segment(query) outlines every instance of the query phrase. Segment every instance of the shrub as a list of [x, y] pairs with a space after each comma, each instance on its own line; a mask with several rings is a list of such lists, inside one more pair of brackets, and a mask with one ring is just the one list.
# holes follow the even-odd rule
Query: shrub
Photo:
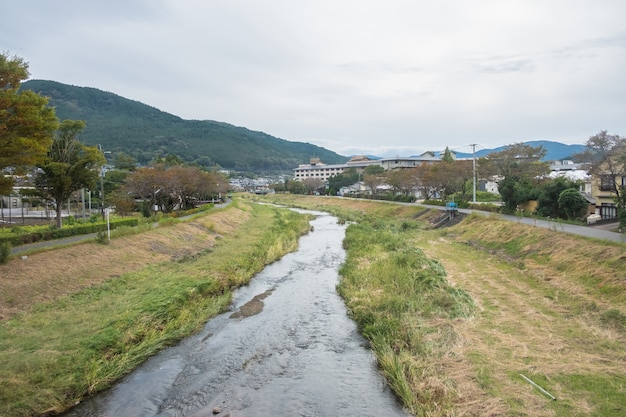
[[12, 247], [10, 243], [8, 242], [2, 242], [4, 243], [0, 243], [0, 264], [5, 264], [8, 260], [10, 256]]
[[[90, 223], [76, 224], [72, 226], [67, 226], [59, 229], [54, 226], [45, 226], [37, 228], [33, 228], [27, 233], [13, 233], [0, 236], [0, 243], [7, 242], [13, 246], [17, 246], [43, 240], [50, 240], [105, 231], [107, 226], [104, 221], [99, 223]], [[138, 225], [138, 219], [130, 218], [132, 219], [117, 219], [110, 221], [110, 228], [113, 229], [125, 226], [133, 227]]]
[[109, 241], [107, 233], [100, 231], [102, 232], [98, 232], [95, 239], [97, 243], [107, 245], [105, 244], [109, 244]]

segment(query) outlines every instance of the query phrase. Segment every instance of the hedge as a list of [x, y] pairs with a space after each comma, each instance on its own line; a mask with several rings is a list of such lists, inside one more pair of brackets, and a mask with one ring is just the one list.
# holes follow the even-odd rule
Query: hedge
[[[19, 232], [2, 235], [0, 235], [0, 244], [5, 243], [10, 243], [13, 247], [36, 242], [57, 239], [106, 231], [107, 227], [107, 223], [87, 223], [68, 226], [59, 229], [55, 228], [45, 227], [40, 230], [24, 233]], [[110, 228], [113, 229], [125, 226], [132, 227], [137, 226], [139, 222], [137, 218], [131, 218], [127, 219], [116, 219], [109, 222]]]

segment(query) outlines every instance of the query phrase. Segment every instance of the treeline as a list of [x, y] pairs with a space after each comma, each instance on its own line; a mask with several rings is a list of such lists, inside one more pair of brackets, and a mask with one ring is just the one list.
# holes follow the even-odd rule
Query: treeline
[[[545, 217], [573, 220], [582, 220], [587, 214], [589, 203], [580, 191], [584, 182], [563, 177], [550, 178], [550, 164], [543, 161], [546, 151], [542, 146], [534, 147], [521, 143], [511, 145], [500, 151], [474, 161], [454, 159], [447, 148], [440, 162], [422, 164], [413, 168], [386, 171], [379, 165], [370, 165], [360, 172], [353, 168], [329, 179], [327, 183], [319, 179], [309, 178], [302, 181], [291, 180], [273, 186], [277, 192], [288, 192], [298, 194], [320, 194], [337, 195], [341, 189], [348, 189], [348, 195], [352, 197], [412, 202], [419, 198], [435, 203], [452, 201], [463, 207], [468, 207], [474, 195], [474, 188], [483, 179], [489, 178], [496, 182], [499, 195], [476, 192], [483, 200], [493, 201], [497, 199], [503, 205], [492, 208], [505, 213], [518, 213], [523, 211]], [[579, 157], [590, 161], [590, 171], [599, 170], [606, 159], [598, 158], [597, 142], [606, 135], [605, 131], [589, 139], [587, 147], [593, 152], [589, 155]], [[618, 207], [623, 207], [624, 193], [612, 188], [617, 194]], [[622, 139], [615, 142], [622, 144]], [[603, 175], [608, 175], [605, 168]]]

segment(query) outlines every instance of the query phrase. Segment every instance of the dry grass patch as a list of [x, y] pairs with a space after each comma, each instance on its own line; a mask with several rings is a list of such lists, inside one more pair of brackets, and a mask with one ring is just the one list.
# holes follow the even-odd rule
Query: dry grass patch
[[[518, 226], [504, 235], [499, 224], [492, 230], [484, 224], [480, 227], [461, 226], [462, 236], [443, 236], [434, 232], [425, 233], [415, 243], [430, 256], [440, 260], [448, 273], [448, 280], [469, 292], [479, 307], [480, 313], [472, 320], [454, 322], [455, 330], [459, 335], [459, 341], [449, 356], [442, 358], [441, 365], [455, 382], [458, 390], [457, 407], [464, 415], [515, 415], [538, 416], [571, 415], [603, 415], [591, 394], [587, 395], [569, 385], [568, 381], [580, 375], [598, 376], [617, 375], [625, 376], [625, 357], [623, 347], [626, 342], [626, 333], [604, 327], [596, 315], [583, 310], [581, 304], [604, 305], [606, 309], [622, 307], [602, 299], [599, 293], [578, 282], [571, 282], [572, 267], [562, 268], [566, 254], [573, 257], [582, 252], [581, 246], [596, 255], [596, 263], [602, 263], [599, 252], [610, 258], [616, 255], [612, 248], [595, 247], [591, 244], [581, 245], [581, 240], [567, 236], [557, 242], [552, 241], [541, 253], [542, 243], [522, 246], [527, 257], [538, 253], [546, 256], [543, 262], [525, 262], [521, 270], [518, 260], [508, 261], [496, 251], [470, 250], [455, 241], [480, 238], [483, 247], [489, 242], [519, 239]], [[520, 373], [539, 379], [558, 400], [554, 404], [519, 377]], [[484, 403], [490, 404], [493, 411], [485, 414]]]
[[5, 264], [0, 266], [0, 320], [7, 319], [40, 303], [52, 301], [58, 298], [98, 284], [112, 277], [165, 261], [176, 260], [208, 250], [215, 245], [215, 240], [221, 235], [233, 233], [249, 216], [248, 212], [237, 209], [230, 209], [198, 217], [187, 223], [180, 223], [173, 227], [161, 227], [140, 234], [120, 237], [112, 240], [108, 245], [98, 245], [95, 241], [29, 255], [26, 259], [16, 258]]

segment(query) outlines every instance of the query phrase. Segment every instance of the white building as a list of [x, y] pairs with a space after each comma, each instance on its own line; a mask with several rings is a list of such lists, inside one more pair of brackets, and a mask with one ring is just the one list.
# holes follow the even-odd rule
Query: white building
[[403, 157], [387, 158], [372, 160], [363, 155], [353, 156], [346, 164], [335, 164], [329, 165], [325, 164], [318, 158], [311, 158], [310, 164], [300, 164], [294, 171], [294, 179], [298, 180], [302, 180], [310, 178], [326, 181], [333, 176], [338, 175], [351, 168], [356, 168], [357, 172], [363, 172], [367, 166], [374, 165], [378, 165], [387, 170], [406, 168], [412, 168], [425, 163], [430, 163], [441, 162], [440, 158], [436, 157], [433, 152], [427, 152], [417, 157]]

